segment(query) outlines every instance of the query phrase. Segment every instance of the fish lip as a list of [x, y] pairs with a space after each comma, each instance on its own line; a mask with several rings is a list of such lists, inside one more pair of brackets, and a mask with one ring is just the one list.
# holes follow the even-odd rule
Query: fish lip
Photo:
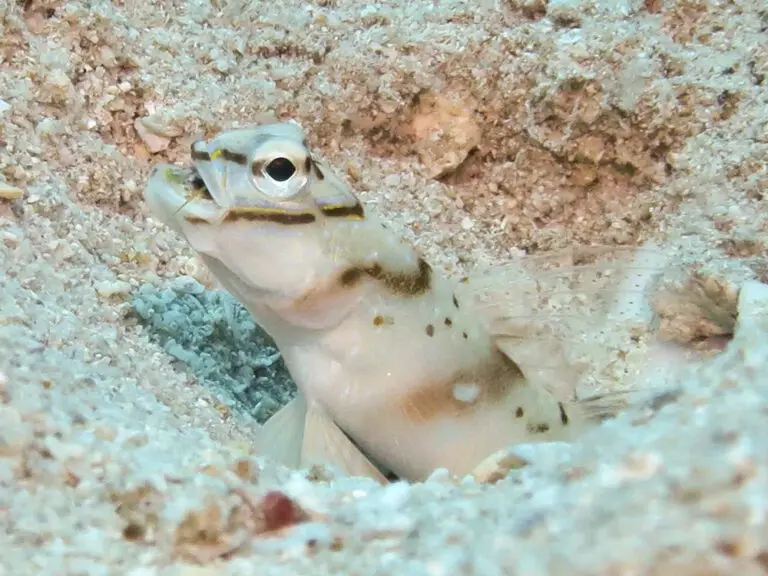
[[195, 166], [182, 166], [167, 164], [158, 164], [152, 168], [144, 194], [145, 201], [150, 207], [153, 213], [157, 214], [167, 224], [177, 229], [183, 220], [192, 220], [203, 221], [213, 224], [220, 222], [226, 211], [217, 205], [214, 201], [200, 197], [198, 193], [199, 185], [206, 186]]

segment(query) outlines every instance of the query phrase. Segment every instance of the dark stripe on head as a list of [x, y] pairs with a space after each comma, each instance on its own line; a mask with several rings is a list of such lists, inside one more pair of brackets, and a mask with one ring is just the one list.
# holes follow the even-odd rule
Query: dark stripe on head
[[225, 149], [220, 149], [220, 154], [222, 158], [226, 160], [242, 166], [248, 165], [248, 159], [246, 155], [241, 153], [235, 152]]
[[321, 206], [321, 210], [326, 217], [337, 218], [347, 218], [364, 219], [365, 217], [363, 206], [359, 203], [352, 206], [341, 206], [337, 205]]
[[390, 272], [385, 270], [378, 264], [366, 267], [357, 266], [349, 268], [340, 275], [340, 284], [345, 287], [350, 287], [356, 284], [365, 276], [381, 282], [394, 293], [406, 296], [417, 296], [426, 292], [431, 288], [432, 270], [430, 266], [423, 258], [419, 258], [418, 270], [413, 273]]
[[326, 179], [324, 174], [321, 170], [317, 162], [313, 161], [310, 158], [311, 165], [313, 169], [314, 173], [318, 180], [322, 180]]
[[226, 222], [232, 222], [242, 220], [256, 222], [270, 222], [285, 225], [296, 225], [313, 223], [316, 219], [315, 215], [311, 213], [295, 213], [285, 212], [263, 211], [239, 210], [230, 210], [224, 220]]
[[210, 155], [207, 151], [203, 150], [194, 150], [194, 144], [191, 150], [191, 159], [198, 161], [211, 161]]

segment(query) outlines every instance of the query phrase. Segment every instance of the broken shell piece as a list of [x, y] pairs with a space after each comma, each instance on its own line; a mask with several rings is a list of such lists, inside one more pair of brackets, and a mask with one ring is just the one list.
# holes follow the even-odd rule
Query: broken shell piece
[[[271, 536], [283, 534], [293, 526], [315, 520], [322, 520], [322, 516], [303, 509], [300, 504], [279, 490], [272, 490], [263, 495], [260, 501], [255, 500], [244, 488], [235, 488], [231, 491], [242, 499], [248, 513], [246, 518], [239, 517], [239, 521], [248, 526], [251, 533], [262, 536]], [[230, 521], [238, 523], [237, 515]]]
[[415, 141], [415, 149], [429, 173], [430, 178], [440, 178], [456, 171], [469, 155], [481, 143], [482, 131], [480, 126], [475, 120], [472, 108], [459, 100], [450, 98], [434, 93], [422, 94], [416, 107], [409, 130]]
[[132, 287], [130, 283], [123, 281], [119, 281], [105, 281], [99, 282], [95, 285], [95, 289], [98, 295], [104, 298], [121, 297], [126, 297], [130, 294]]
[[262, 498], [261, 505], [261, 509], [264, 523], [263, 527], [265, 532], [272, 532], [299, 523], [307, 521], [309, 516], [297, 503], [281, 492], [273, 490], [269, 492]]
[[472, 475], [477, 482], [493, 484], [506, 477], [511, 471], [520, 469], [532, 463], [539, 465], [551, 464], [560, 465], [567, 463], [570, 459], [572, 447], [568, 442], [548, 442], [526, 443], [514, 445], [496, 452], [484, 460], [473, 470]]
[[4, 182], [0, 181], [0, 200], [6, 200], [11, 201], [19, 199], [23, 196], [23, 191], [20, 189], [10, 185]]
[[181, 136], [184, 132], [183, 128], [175, 125], [166, 123], [155, 117], [150, 116], [148, 117], [139, 118], [139, 122], [152, 133], [165, 138], [175, 138]]
[[171, 142], [171, 138], [161, 135], [156, 133], [143, 122], [141, 121], [144, 119], [137, 119], [134, 123], [134, 127], [141, 140], [144, 142], [151, 153], [157, 153], [167, 149]]
[[506, 477], [510, 471], [522, 468], [529, 464], [529, 462], [514, 452], [514, 448], [500, 450], [485, 459], [473, 470], [472, 475], [477, 482], [482, 483], [493, 484]]

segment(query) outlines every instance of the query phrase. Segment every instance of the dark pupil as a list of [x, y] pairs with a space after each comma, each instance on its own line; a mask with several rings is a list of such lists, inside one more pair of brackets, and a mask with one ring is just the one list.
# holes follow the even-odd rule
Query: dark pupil
[[289, 159], [282, 157], [272, 159], [266, 167], [266, 173], [273, 179], [279, 182], [283, 182], [289, 179], [296, 171], [294, 164]]

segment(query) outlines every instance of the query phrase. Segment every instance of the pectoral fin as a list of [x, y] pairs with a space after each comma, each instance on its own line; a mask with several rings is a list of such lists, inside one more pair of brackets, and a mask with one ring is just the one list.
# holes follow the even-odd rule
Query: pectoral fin
[[384, 484], [388, 483], [386, 478], [349, 439], [344, 433], [323, 410], [319, 405], [309, 405], [304, 426], [304, 441], [302, 447], [301, 467], [306, 467], [315, 464], [329, 464], [337, 466], [346, 473], [352, 476], [368, 476]]
[[260, 431], [257, 449], [258, 453], [281, 465], [292, 468], [298, 468], [301, 464], [302, 443], [305, 435], [305, 422], [307, 411], [307, 403], [300, 391], [296, 397], [271, 417], [263, 426]]

